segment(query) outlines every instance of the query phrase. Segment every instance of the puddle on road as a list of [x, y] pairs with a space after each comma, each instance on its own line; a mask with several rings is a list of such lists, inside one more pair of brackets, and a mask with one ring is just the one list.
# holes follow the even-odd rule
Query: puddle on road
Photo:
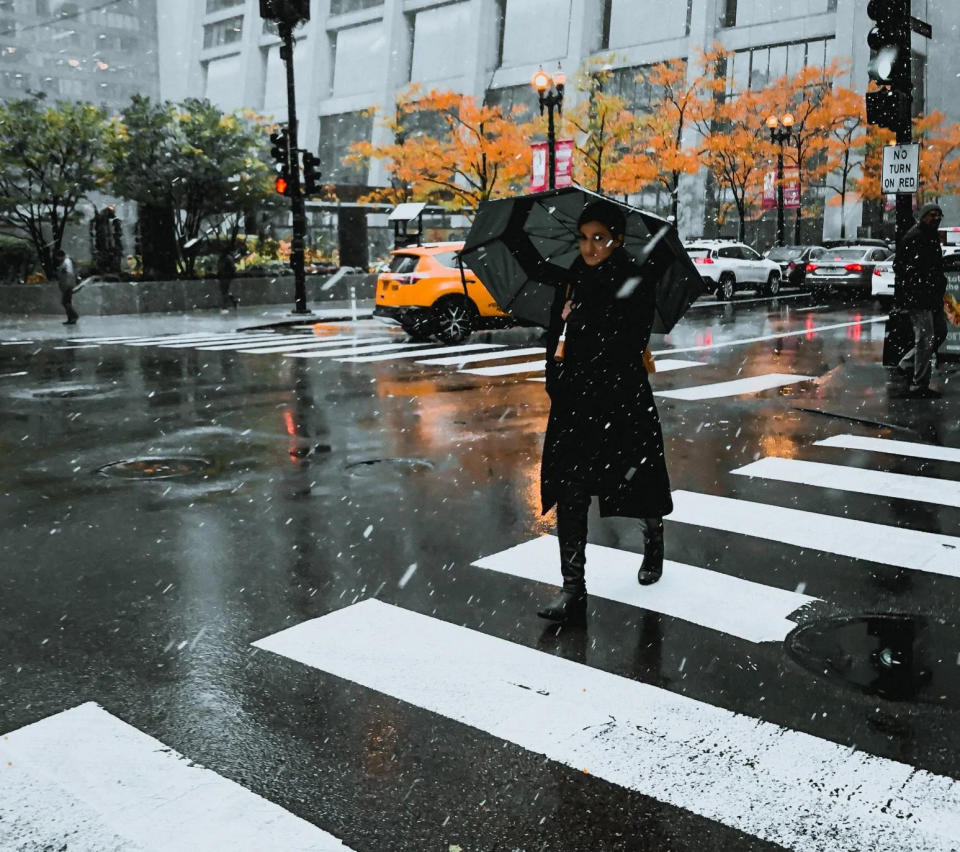
[[862, 616], [823, 619], [798, 628], [786, 639], [786, 649], [789, 656], [814, 675], [887, 700], [960, 707], [960, 627], [933, 617], [905, 614], [875, 614]]
[[97, 468], [94, 472], [100, 475], [128, 480], [150, 480], [192, 476], [201, 476], [208, 477], [214, 474], [215, 466], [211, 460], [198, 457], [144, 457], [110, 463]]

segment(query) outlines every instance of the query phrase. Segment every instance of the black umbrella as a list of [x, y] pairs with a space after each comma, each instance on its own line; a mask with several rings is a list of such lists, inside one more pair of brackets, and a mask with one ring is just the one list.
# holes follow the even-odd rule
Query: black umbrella
[[[462, 264], [474, 272], [503, 310], [515, 317], [544, 327], [548, 325], [556, 287], [565, 285], [570, 279], [569, 269], [579, 255], [577, 219], [587, 204], [605, 197], [578, 187], [561, 189], [481, 203], [460, 255]], [[655, 333], [668, 333], [690, 305], [705, 289], [702, 279], [680, 242], [676, 229], [665, 219], [611, 199], [605, 199], [622, 207], [626, 218], [624, 248], [643, 269], [644, 275], [657, 280]]]

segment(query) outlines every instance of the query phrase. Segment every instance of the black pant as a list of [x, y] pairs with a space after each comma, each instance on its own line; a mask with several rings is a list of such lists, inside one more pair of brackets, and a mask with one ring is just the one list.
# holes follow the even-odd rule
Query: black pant
[[61, 301], [66, 313], [67, 321], [71, 323], [75, 322], [78, 318], [78, 314], [72, 305], [73, 288], [62, 291], [62, 297]]
[[221, 296], [222, 307], [227, 308], [232, 306], [234, 307], [238, 305], [238, 300], [230, 293], [230, 289], [232, 281], [231, 279], [219, 279], [219, 284]]

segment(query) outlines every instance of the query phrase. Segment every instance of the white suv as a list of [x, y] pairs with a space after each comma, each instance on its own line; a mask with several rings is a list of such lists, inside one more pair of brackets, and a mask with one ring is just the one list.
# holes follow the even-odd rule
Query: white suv
[[778, 263], [764, 258], [750, 247], [742, 243], [724, 240], [697, 240], [684, 245], [687, 252], [696, 265], [708, 289], [714, 291], [718, 299], [730, 300], [737, 289], [753, 288], [761, 295], [778, 295], [781, 284], [781, 269]]

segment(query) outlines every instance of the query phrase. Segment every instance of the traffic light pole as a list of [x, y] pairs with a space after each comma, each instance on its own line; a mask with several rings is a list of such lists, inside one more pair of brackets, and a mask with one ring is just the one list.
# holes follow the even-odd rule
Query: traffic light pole
[[[904, 25], [906, 34], [902, 41], [903, 60], [900, 66], [892, 87], [902, 95], [903, 101], [896, 130], [896, 141], [898, 145], [912, 143], [912, 123], [913, 101], [911, 31], [910, 26], [912, 7], [912, 0], [904, 0]], [[898, 248], [903, 237], [913, 224], [913, 194], [898, 193], [896, 197], [896, 239]]]
[[283, 44], [281, 52], [286, 68], [288, 111], [289, 157], [290, 164], [289, 175], [293, 233], [290, 264], [294, 274], [295, 290], [295, 299], [294, 314], [310, 314], [306, 300], [304, 257], [306, 230], [306, 217], [304, 200], [301, 190], [299, 159], [298, 128], [296, 109], [293, 52], [293, 26], [279, 21], [278, 28]]

